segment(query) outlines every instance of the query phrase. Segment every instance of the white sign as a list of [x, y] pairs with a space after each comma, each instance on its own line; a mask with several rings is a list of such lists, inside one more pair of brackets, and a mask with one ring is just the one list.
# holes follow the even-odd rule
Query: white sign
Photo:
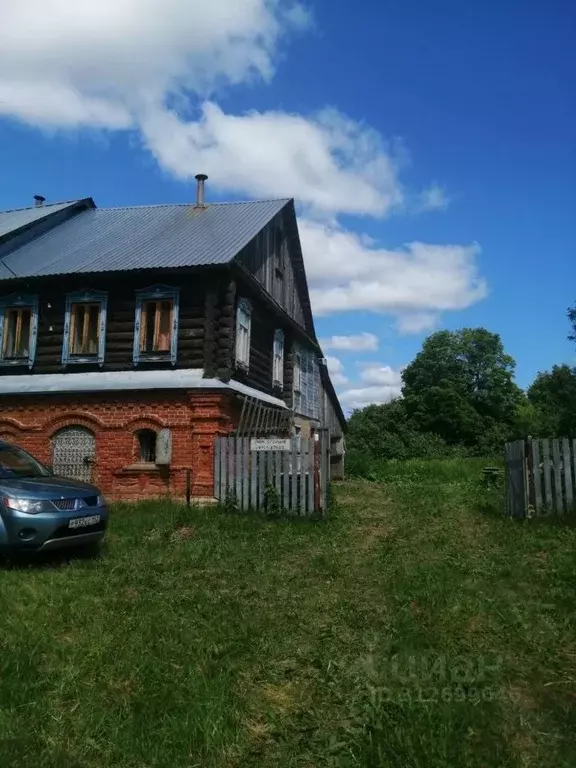
[[291, 443], [290, 439], [271, 438], [267, 439], [264, 438], [260, 439], [251, 439], [250, 446], [251, 451], [290, 451]]

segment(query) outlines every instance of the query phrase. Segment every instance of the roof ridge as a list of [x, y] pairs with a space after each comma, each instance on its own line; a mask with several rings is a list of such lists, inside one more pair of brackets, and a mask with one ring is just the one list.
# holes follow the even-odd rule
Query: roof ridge
[[[150, 208], [194, 208], [197, 206], [191, 203], [158, 203], [120, 206], [99, 206], [94, 210], [103, 211], [128, 210]], [[205, 204], [205, 207], [208, 208], [213, 206], [246, 205], [262, 203], [289, 202], [292, 198], [288, 197], [286, 198], [277, 198], [250, 200], [232, 201], [219, 201]]]
[[0, 214], [8, 213], [12, 213], [31, 210], [39, 210], [59, 205], [70, 205], [79, 202], [84, 198], [70, 200], [50, 202], [51, 203], [45, 203], [41, 206], [32, 205], [19, 208], [12, 209], [0, 210]]

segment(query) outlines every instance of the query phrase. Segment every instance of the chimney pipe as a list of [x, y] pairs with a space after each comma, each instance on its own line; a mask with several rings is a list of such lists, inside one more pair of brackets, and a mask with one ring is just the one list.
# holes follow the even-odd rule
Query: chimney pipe
[[46, 198], [40, 195], [34, 195], [35, 205], [37, 207], [42, 207], [46, 199]]
[[197, 181], [197, 192], [196, 207], [201, 208], [205, 207], [205, 182], [208, 178], [208, 176], [204, 174], [197, 174], [195, 177]]

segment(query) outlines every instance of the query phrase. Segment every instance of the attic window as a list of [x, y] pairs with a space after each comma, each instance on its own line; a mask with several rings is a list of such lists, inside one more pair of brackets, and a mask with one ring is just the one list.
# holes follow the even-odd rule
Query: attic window
[[107, 293], [90, 291], [67, 295], [62, 360], [62, 364], [89, 363], [96, 362], [102, 365], [104, 361], [107, 306]]
[[11, 296], [0, 301], [0, 365], [27, 365], [32, 368], [34, 360], [36, 344], [37, 330], [38, 301], [36, 296]]
[[178, 290], [167, 286], [156, 286], [137, 292], [134, 346], [134, 360], [136, 364], [142, 361], [168, 361], [175, 365], [177, 358], [179, 295]]

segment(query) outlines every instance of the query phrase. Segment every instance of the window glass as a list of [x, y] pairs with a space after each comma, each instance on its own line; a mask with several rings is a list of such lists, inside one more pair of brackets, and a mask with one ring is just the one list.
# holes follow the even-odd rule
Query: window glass
[[88, 356], [97, 355], [99, 343], [100, 304], [77, 303], [72, 305], [71, 311], [70, 332], [70, 354], [78, 356]]
[[27, 307], [23, 308], [7, 308], [5, 315], [5, 328], [3, 344], [3, 357], [8, 360], [15, 359], [27, 358], [29, 354], [30, 344], [31, 318], [31, 309]]
[[173, 300], [165, 300], [161, 301], [147, 301], [142, 304], [142, 328], [140, 340], [141, 344], [141, 351], [145, 353], [169, 353], [171, 349], [172, 321], [174, 308], [174, 304]]

